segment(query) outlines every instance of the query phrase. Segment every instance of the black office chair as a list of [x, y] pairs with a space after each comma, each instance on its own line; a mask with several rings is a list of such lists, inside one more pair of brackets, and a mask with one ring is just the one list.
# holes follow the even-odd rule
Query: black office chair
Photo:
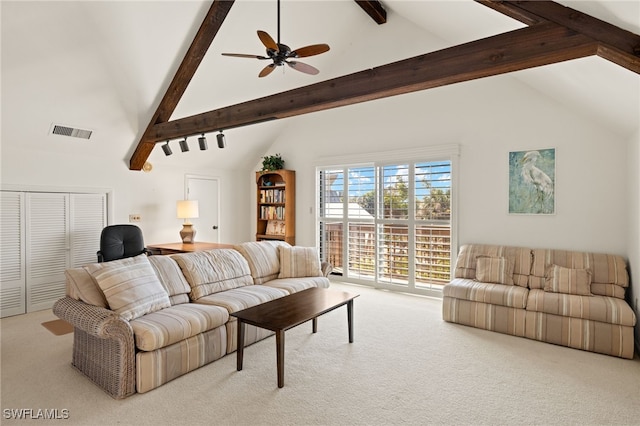
[[140, 228], [134, 225], [126, 224], [120, 224], [116, 225], [111, 225], [104, 228], [101, 233], [100, 244], [100, 250], [97, 252], [98, 262], [103, 262], [136, 256], [147, 252], [144, 243], [142, 232]]

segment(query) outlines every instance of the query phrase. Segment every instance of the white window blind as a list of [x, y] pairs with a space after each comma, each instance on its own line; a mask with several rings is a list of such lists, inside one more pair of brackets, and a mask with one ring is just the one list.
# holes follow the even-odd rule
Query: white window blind
[[429, 288], [432, 283], [439, 284], [445, 284], [450, 280], [451, 246], [451, 195], [452, 191], [451, 178], [451, 164], [448, 160], [440, 162], [428, 162], [415, 164], [415, 194], [414, 198], [415, 212], [415, 278], [416, 286]]
[[396, 162], [386, 159], [381, 165], [335, 166], [318, 168], [319, 244], [322, 258], [332, 263], [335, 272], [341, 273], [346, 280], [360, 281], [380, 287], [390, 287], [423, 293], [433, 291], [440, 291], [442, 285], [450, 280], [452, 253], [452, 163], [450, 159]]

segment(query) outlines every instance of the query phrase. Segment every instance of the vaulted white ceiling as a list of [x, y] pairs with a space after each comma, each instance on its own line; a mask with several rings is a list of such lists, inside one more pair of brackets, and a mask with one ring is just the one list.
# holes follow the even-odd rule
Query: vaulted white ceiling
[[[210, 5], [210, 1], [15, 1], [0, 2], [2, 26], [2, 148], [28, 151], [67, 150], [79, 158], [98, 157], [127, 163]], [[470, 0], [450, 1], [381, 1], [387, 11], [387, 24], [377, 25], [353, 0], [282, 0], [281, 41], [293, 48], [318, 43], [330, 44], [330, 52], [303, 60], [321, 71], [316, 77], [280, 68], [264, 79], [256, 77], [266, 62], [220, 56], [222, 52], [265, 54], [255, 30], [262, 29], [277, 38], [276, 0], [237, 0], [173, 115], [175, 119], [261, 97], [522, 27], [521, 23]], [[516, 80], [625, 138], [638, 130], [640, 111], [640, 76], [596, 56], [495, 77]], [[257, 160], [293, 118], [227, 131], [229, 146], [224, 156], [170, 157], [172, 164], [188, 161], [196, 165], [224, 168]], [[559, 2], [640, 35], [640, 1], [565, 1]], [[94, 130], [92, 140], [80, 142], [47, 134], [52, 122]], [[157, 146], [150, 159], [153, 163], [169, 162]]]

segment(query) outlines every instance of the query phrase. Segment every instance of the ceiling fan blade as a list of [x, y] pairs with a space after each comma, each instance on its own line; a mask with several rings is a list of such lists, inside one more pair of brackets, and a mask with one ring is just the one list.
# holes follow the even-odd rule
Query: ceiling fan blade
[[226, 53], [222, 53], [223, 56], [227, 56], [244, 58], [261, 59], [261, 60], [268, 59], [270, 58], [258, 55], [246, 54]]
[[277, 44], [269, 34], [264, 31], [258, 30], [257, 33], [261, 41], [267, 49], [270, 49], [278, 53], [279, 49]]
[[306, 46], [292, 51], [289, 57], [307, 57], [324, 53], [330, 50], [330, 47], [326, 44], [316, 44], [314, 45]]
[[298, 71], [308, 74], [315, 75], [319, 73], [319, 70], [312, 66], [300, 62], [294, 61], [286, 61], [287, 64], [292, 68]]
[[264, 77], [270, 74], [276, 67], [276, 65], [272, 63], [263, 68], [259, 74], [259, 77]]

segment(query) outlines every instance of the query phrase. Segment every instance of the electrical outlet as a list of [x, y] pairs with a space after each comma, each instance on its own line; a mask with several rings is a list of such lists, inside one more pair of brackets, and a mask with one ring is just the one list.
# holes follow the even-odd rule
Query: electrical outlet
[[130, 214], [129, 217], [129, 222], [140, 222], [141, 220], [141, 215], [139, 214]]

